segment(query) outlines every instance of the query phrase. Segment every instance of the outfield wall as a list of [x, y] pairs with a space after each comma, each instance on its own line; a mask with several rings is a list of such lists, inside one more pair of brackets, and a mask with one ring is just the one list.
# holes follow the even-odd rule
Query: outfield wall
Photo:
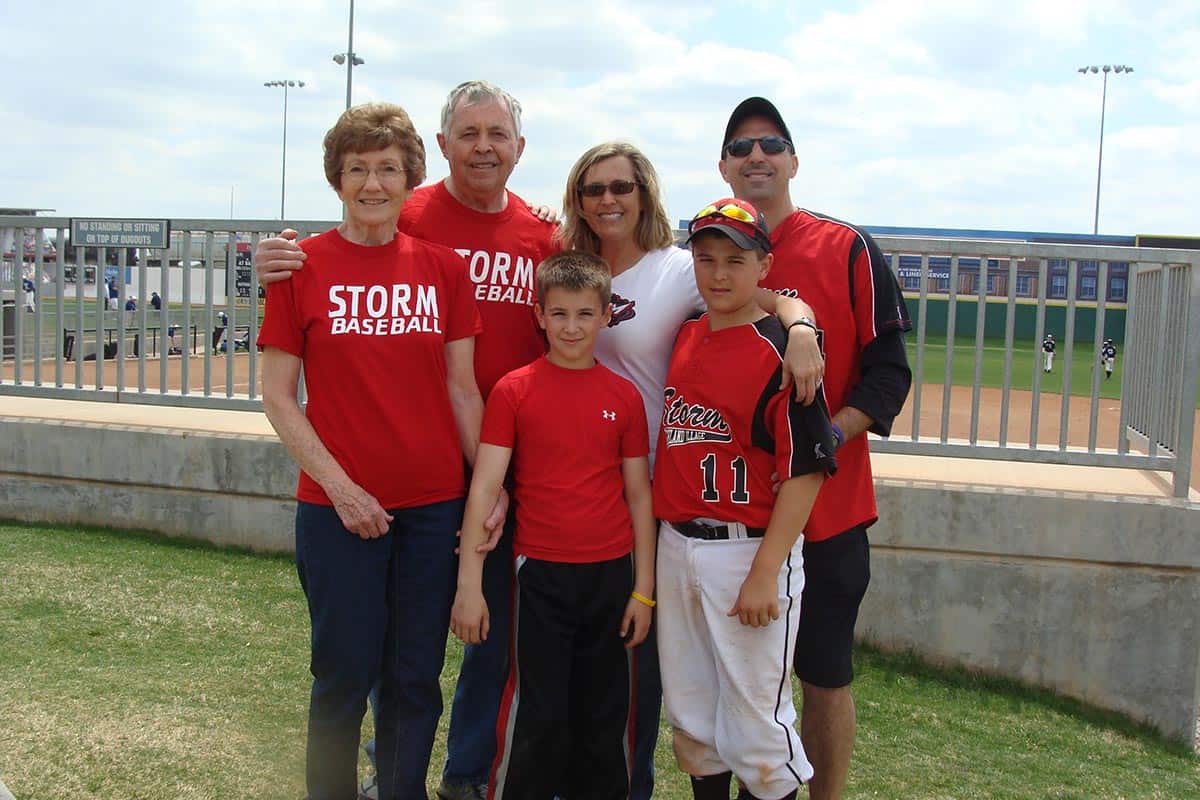
[[[1014, 341], [1041, 346], [1036, 336], [1037, 303], [1033, 300], [1026, 302], [1017, 300], [1014, 310]], [[955, 334], [957, 339], [975, 338], [978, 297], [961, 295], [956, 298], [955, 311]], [[949, 313], [949, 300], [945, 295], [927, 296], [926, 307], [926, 335], [942, 337], [946, 336]], [[1003, 340], [1006, 335], [1007, 313], [1007, 298], [990, 298], [986, 304], [985, 315], [985, 338]], [[1076, 302], [1074, 338], [1077, 343], [1089, 345], [1093, 344], [1098, 309], [1094, 303]], [[1105, 309], [1103, 334], [1101, 338], [1110, 337], [1120, 346], [1124, 344], [1125, 334], [1126, 307], [1121, 304], [1109, 304]], [[1060, 344], [1065, 344], [1067, 307], [1064, 301], [1048, 301], [1045, 311], [1044, 330], [1053, 334]], [[915, 329], [920, 316], [919, 297], [905, 292], [905, 302]]]
[[[881, 519], [872, 530], [872, 584], [860, 616], [859, 636], [886, 650], [910, 650], [936, 663], [961, 665], [1037, 684], [1147, 722], [1173, 738], [1196, 745], [1200, 682], [1200, 504], [1187, 501], [881, 480], [877, 481]], [[296, 468], [275, 436], [230, 434], [6, 417], [0, 419], [0, 451], [10, 455], [0, 467], [0, 516], [21, 521], [95, 525], [136, 529], [271, 552], [291, 551]]]

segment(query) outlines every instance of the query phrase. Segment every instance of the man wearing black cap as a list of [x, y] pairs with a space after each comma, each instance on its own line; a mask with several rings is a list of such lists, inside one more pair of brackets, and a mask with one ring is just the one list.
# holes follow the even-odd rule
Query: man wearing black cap
[[911, 328], [901, 291], [878, 246], [866, 232], [843, 222], [793, 206], [788, 183], [797, 174], [799, 163], [790, 131], [776, 107], [763, 97], [752, 97], [740, 103], [730, 116], [723, 140], [719, 170], [737, 198], [751, 201], [766, 217], [776, 261], [761, 285], [788, 296], [804, 295], [824, 332], [826, 359], [824, 389], [837, 445], [838, 472], [825, 481], [804, 531], [803, 555], [805, 576], [794, 666], [803, 688], [801, 738], [815, 771], [808, 790], [813, 800], [842, 797], [855, 737], [855, 709], [851, 693], [853, 633], [859, 606], [870, 578], [867, 529], [877, 518], [866, 431], [886, 436], [907, 395], [911, 381], [902, 334]]

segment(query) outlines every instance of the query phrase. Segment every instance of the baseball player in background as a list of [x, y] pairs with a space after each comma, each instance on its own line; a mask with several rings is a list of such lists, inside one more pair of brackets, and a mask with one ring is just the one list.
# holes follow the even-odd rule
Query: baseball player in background
[[216, 324], [212, 333], [212, 349], [213, 353], [222, 352], [228, 351], [228, 333], [229, 321], [228, 314], [223, 310], [219, 310], [217, 314]]
[[120, 309], [119, 296], [119, 290], [117, 284], [116, 277], [105, 279], [107, 290], [107, 308], [111, 311], [116, 311]]
[[1101, 348], [1101, 361], [1104, 367], [1106, 376], [1106, 380], [1111, 378], [1113, 371], [1117, 352], [1113, 338], [1105, 338]]
[[1042, 342], [1042, 348], [1044, 360], [1043, 367], [1044, 372], [1049, 373], [1052, 371], [1053, 360], [1056, 346], [1053, 334], [1047, 333]]
[[[834, 472], [834, 436], [822, 392], [806, 407], [779, 386], [787, 333], [776, 317], [767, 315], [755, 301], [758, 283], [773, 263], [766, 219], [751, 204], [728, 197], [700, 211], [688, 227], [697, 284], [709, 311], [699, 319], [686, 322], [677, 337], [668, 372], [653, 484], [655, 515], [661, 519], [657, 580], [659, 594], [658, 639], [666, 714], [674, 729], [674, 749], [679, 767], [690, 776], [695, 800], [728, 800], [732, 774], [743, 784], [738, 798], [792, 798], [813, 773], [794, 725], [796, 718], [788, 674], [799, 620], [804, 579], [801, 533], [826, 475]], [[777, 497], [773, 490], [773, 472], [782, 480]]]

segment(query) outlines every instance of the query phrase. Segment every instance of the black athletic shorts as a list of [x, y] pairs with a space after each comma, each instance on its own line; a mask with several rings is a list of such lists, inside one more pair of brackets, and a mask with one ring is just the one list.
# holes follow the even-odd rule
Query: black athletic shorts
[[828, 539], [813, 543], [805, 542], [803, 548], [805, 582], [793, 664], [797, 677], [807, 683], [824, 688], [838, 688], [849, 685], [853, 679], [852, 651], [858, 610], [870, 581], [869, 545], [865, 526], [857, 526]]

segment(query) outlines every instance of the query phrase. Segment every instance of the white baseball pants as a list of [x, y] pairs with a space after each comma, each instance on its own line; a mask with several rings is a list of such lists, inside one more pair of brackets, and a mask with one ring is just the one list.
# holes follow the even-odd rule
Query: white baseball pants
[[674, 729], [674, 748], [679, 767], [689, 775], [704, 776], [731, 770], [758, 798], [781, 798], [805, 782], [814, 774], [794, 726], [797, 716], [793, 702], [790, 675], [804, 579], [801, 536], [782, 567], [778, 578], [780, 618], [761, 628], [746, 626], [726, 614], [734, 605], [761, 539], [741, 539], [710, 541], [687, 538], [664, 522], [660, 528], [657, 563], [657, 630], [665, 712]]

